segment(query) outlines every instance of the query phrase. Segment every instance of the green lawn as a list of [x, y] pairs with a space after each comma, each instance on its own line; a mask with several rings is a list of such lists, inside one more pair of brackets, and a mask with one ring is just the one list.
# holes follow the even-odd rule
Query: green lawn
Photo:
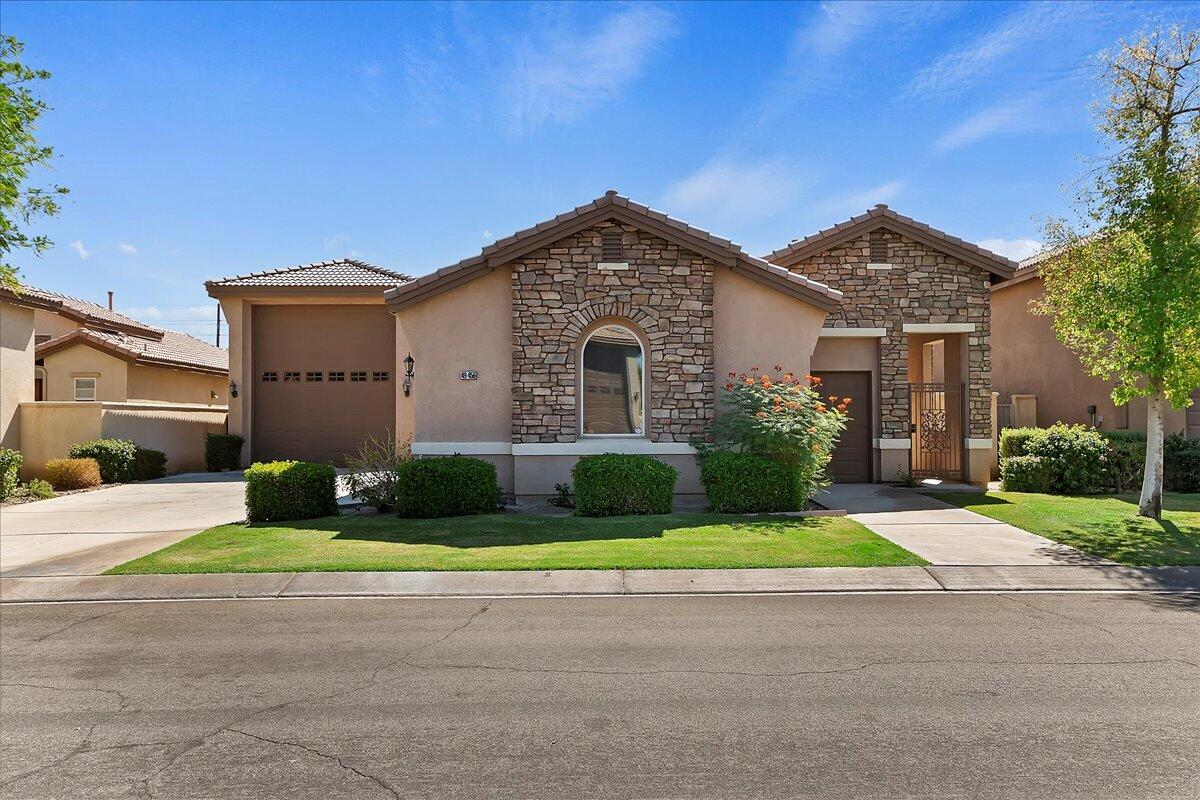
[[1136, 516], [1137, 495], [1079, 496], [1059, 496], [1005, 492], [990, 492], [985, 495], [936, 493], [937, 498], [1098, 556], [1129, 565], [1200, 565], [1200, 494], [1164, 494], [1164, 514], [1162, 523]]
[[430, 520], [403, 520], [390, 515], [334, 517], [283, 524], [240, 524], [215, 527], [156, 552], [113, 568], [108, 574], [329, 571], [510, 570], [641, 568], [705, 568], [923, 565], [927, 562], [845, 517], [796, 518], [690, 514], [593, 519], [510, 514]]

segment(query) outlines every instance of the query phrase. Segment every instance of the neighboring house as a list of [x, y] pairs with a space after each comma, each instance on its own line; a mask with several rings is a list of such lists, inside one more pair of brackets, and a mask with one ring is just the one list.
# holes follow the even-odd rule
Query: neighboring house
[[147, 325], [101, 305], [25, 286], [21, 294], [44, 302], [34, 313], [35, 354], [34, 399], [54, 401], [161, 402], [225, 406], [227, 398], [228, 354], [223, 350], [188, 335]]
[[54, 308], [57, 304], [42, 296], [0, 288], [0, 448], [20, 449], [19, 403], [35, 398], [35, 317], [41, 310]]
[[709, 430], [727, 373], [779, 365], [800, 375], [817, 372], [828, 392], [854, 398], [852, 426], [835, 453], [833, 471], [838, 480], [892, 480], [898, 471], [986, 481], [992, 460], [989, 284], [1011, 276], [1015, 263], [881, 207], [758, 259], [739, 246], [610, 192], [599, 199], [487, 246], [480, 254], [417, 279], [355, 261], [341, 260], [210, 281], [207, 291], [221, 302], [230, 326], [231, 429], [247, 437], [246, 461], [288, 457], [333, 461], [354, 450], [363, 437], [390, 429], [419, 455], [463, 453], [495, 462], [505, 490], [521, 495], [549, 495], [581, 454], [605, 452], [649, 453], [680, 468], [680, 493], [701, 492], [690, 440]]
[[[1011, 404], [1013, 396], [1035, 395], [1036, 420], [1019, 420], [1046, 427], [1058, 421], [1089, 424], [1103, 430], [1128, 430], [1145, 432], [1147, 419], [1146, 400], [1139, 397], [1122, 406], [1116, 406], [1110, 398], [1114, 383], [1087, 374], [1075, 353], [1060, 342], [1055, 334], [1051, 318], [1033, 314], [1029, 304], [1042, 296], [1043, 281], [1039, 274], [1040, 265], [1055, 255], [1053, 250], [1025, 259], [1012, 279], [992, 286], [993, 337], [992, 384], [1001, 404]], [[1180, 410], [1167, 406], [1164, 413], [1164, 428], [1167, 433], [1185, 433], [1191, 438], [1200, 438], [1200, 389], [1196, 389], [1191, 408]]]

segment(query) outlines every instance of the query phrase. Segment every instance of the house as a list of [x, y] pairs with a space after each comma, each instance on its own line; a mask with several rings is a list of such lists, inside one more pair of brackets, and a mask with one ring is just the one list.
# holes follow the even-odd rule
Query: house
[[505, 490], [520, 495], [549, 495], [583, 453], [619, 452], [652, 454], [680, 469], [680, 493], [701, 492], [690, 440], [705, 434], [717, 411], [718, 388], [729, 373], [781, 365], [797, 374], [816, 373], [831, 394], [854, 397], [850, 429], [839, 444], [832, 467], [836, 480], [889, 481], [899, 472], [986, 481], [992, 458], [989, 285], [1012, 276], [1015, 263], [881, 206], [760, 258], [746, 253], [739, 245], [610, 192], [598, 199], [490, 244], [476, 255], [417, 279], [357, 261], [331, 261], [210, 281], [207, 292], [220, 301], [230, 325], [230, 430], [247, 437], [246, 461], [290, 457], [331, 461], [353, 451], [364, 435], [391, 429], [420, 455], [465, 454], [495, 462]]
[[[1022, 261], [1013, 279], [992, 286], [991, 301], [994, 324], [993, 337], [992, 383], [1002, 405], [1011, 405], [1014, 397], [1033, 397], [1031, 418], [1014, 420], [1014, 424], [1032, 424], [1044, 428], [1058, 421], [1093, 425], [1102, 430], [1125, 430], [1145, 432], [1147, 419], [1146, 398], [1136, 398], [1126, 405], [1116, 406], [1111, 399], [1112, 382], [1088, 375], [1074, 352], [1061, 343], [1054, 332], [1052, 318], [1032, 314], [1030, 304], [1041, 297], [1044, 285], [1038, 269], [1055, 251], [1047, 251]], [[1200, 388], [1192, 393], [1193, 405], [1187, 409], [1175, 409], [1166, 404], [1164, 411], [1164, 429], [1166, 433], [1184, 433], [1190, 438], [1200, 438]]]
[[228, 385], [228, 357], [226, 351], [187, 335], [149, 326], [100, 305], [28, 286], [15, 291], [0, 289], [0, 432], [4, 446], [23, 451], [22, 476], [39, 477], [47, 459], [65, 456], [72, 444], [102, 437], [128, 438], [167, 454], [169, 471], [203, 468], [204, 433], [224, 431]]

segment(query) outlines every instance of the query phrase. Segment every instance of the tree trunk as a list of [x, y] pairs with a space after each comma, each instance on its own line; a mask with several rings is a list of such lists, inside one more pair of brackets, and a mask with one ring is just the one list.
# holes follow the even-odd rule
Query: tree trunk
[[1147, 401], [1146, 455], [1144, 476], [1139, 503], [1138, 515], [1161, 520], [1162, 507], [1164, 448], [1163, 419], [1163, 408], [1164, 398], [1161, 389], [1156, 388]]

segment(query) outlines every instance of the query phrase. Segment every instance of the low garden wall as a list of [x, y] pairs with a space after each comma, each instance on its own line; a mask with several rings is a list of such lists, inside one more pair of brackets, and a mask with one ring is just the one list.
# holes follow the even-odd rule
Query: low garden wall
[[47, 460], [66, 456], [71, 445], [100, 438], [119, 438], [132, 440], [141, 447], [159, 450], [167, 455], [167, 471], [174, 473], [205, 469], [204, 449], [206, 433], [225, 433], [228, 407], [163, 403], [95, 402], [22, 402], [19, 410], [21, 451], [24, 458], [21, 478], [41, 477]]

